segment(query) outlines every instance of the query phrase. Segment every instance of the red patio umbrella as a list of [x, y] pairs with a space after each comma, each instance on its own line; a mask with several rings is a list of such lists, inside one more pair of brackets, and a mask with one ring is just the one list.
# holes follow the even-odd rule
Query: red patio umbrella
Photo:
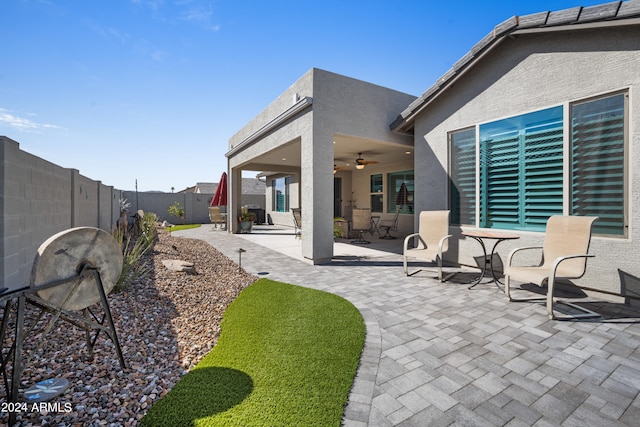
[[213, 198], [212, 199], [210, 206], [227, 206], [227, 176], [226, 172], [223, 172], [217, 187]]

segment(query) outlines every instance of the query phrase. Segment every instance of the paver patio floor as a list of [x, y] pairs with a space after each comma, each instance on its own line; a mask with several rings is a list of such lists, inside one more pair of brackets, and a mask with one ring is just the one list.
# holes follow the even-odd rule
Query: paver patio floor
[[[238, 260], [238, 249], [243, 247], [242, 266], [248, 272], [276, 280], [331, 292], [348, 299], [362, 312], [367, 328], [365, 348], [344, 415], [344, 426], [443, 426], [454, 425], [489, 426], [640, 426], [640, 308], [605, 302], [589, 305], [604, 316], [600, 319], [576, 321], [551, 321], [541, 303], [510, 303], [494, 284], [481, 284], [470, 290], [465, 283], [473, 273], [466, 272], [445, 283], [438, 282], [433, 271], [423, 271], [411, 277], [404, 276], [400, 254], [349, 245], [335, 249], [336, 261], [326, 265], [312, 265], [300, 259], [299, 242], [291, 233], [277, 232], [270, 234], [266, 227], [254, 234], [236, 235], [214, 230], [210, 224], [200, 228], [174, 232], [176, 236], [203, 239], [233, 260]], [[397, 249], [401, 242], [386, 244]]]

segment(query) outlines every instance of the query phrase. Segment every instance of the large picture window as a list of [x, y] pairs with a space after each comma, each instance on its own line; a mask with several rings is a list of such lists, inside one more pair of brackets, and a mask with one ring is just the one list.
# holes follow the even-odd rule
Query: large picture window
[[[501, 229], [543, 231], [549, 216], [564, 214], [598, 216], [599, 220], [594, 225], [594, 234], [625, 236], [627, 211], [626, 148], [628, 113], [626, 92], [585, 101], [574, 102], [567, 111], [563, 105], [480, 125], [475, 127], [449, 133], [449, 202], [452, 224]], [[567, 115], [570, 135], [563, 134]]]
[[414, 170], [408, 171], [388, 173], [388, 187], [387, 213], [395, 213], [398, 208], [400, 213], [409, 214], [413, 214], [414, 192]]
[[273, 204], [272, 209], [276, 212], [289, 212], [289, 198], [290, 176], [277, 178], [272, 180], [272, 196]]
[[543, 230], [550, 215], [563, 214], [563, 114], [561, 106], [485, 124], [480, 126], [480, 227], [491, 228], [533, 230]]

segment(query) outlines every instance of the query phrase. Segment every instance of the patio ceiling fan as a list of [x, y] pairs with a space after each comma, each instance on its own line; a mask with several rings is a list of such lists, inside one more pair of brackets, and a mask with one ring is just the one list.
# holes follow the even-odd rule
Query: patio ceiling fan
[[333, 171], [334, 175], [337, 171], [344, 170], [349, 170], [349, 167], [345, 166], [337, 166], [335, 163], [334, 165]]
[[377, 164], [380, 162], [376, 161], [368, 161], [363, 159], [362, 157], [362, 153], [358, 153], [358, 157], [356, 160], [356, 168], [362, 170], [360, 169], [364, 169], [366, 165], [373, 164]]

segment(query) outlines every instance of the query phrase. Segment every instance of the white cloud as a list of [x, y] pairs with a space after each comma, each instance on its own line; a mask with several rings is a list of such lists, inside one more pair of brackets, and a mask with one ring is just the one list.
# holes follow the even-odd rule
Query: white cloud
[[112, 27], [103, 26], [99, 24], [92, 21], [87, 21], [87, 26], [94, 32], [100, 36], [106, 39], [114, 39], [122, 43], [126, 43], [129, 38], [128, 34], [125, 33], [116, 28]]
[[[64, 129], [62, 127], [50, 124], [38, 123], [29, 119], [17, 116], [8, 110], [0, 108], [0, 128], [5, 126], [22, 131], [29, 132], [38, 132], [43, 130], [56, 129]], [[35, 116], [35, 114], [25, 113], [25, 115], [31, 116]]]
[[211, 4], [208, 2], [203, 3], [199, 2], [185, 4], [185, 8], [180, 15], [179, 19], [185, 21], [194, 23], [202, 28], [209, 30], [217, 31], [221, 28], [219, 24], [212, 24], [212, 20], [213, 12]]

